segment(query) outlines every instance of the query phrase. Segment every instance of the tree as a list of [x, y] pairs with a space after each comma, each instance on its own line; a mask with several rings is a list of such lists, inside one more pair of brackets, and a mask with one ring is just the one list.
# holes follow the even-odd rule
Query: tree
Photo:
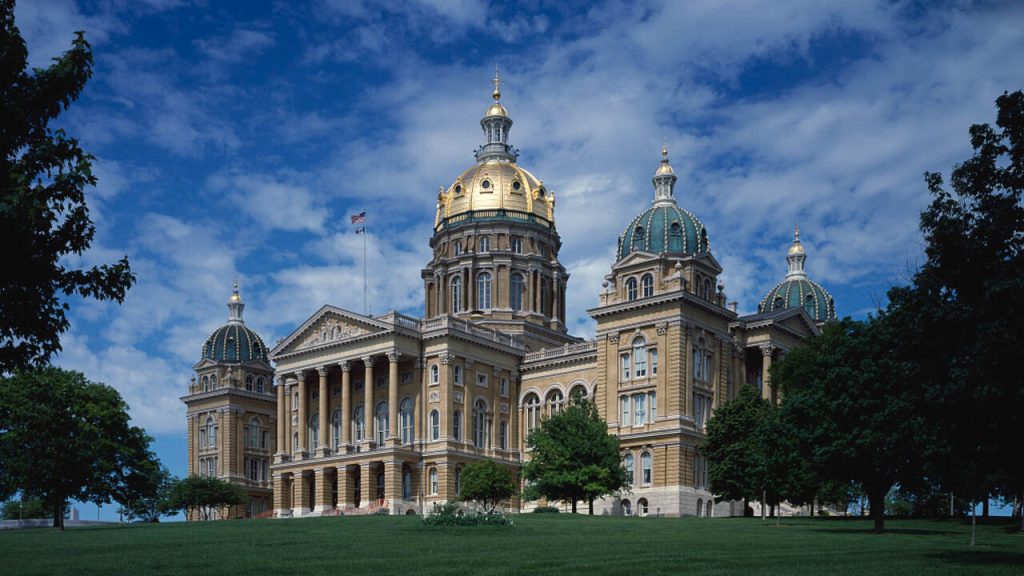
[[82, 32], [78, 32], [71, 48], [45, 69], [28, 70], [26, 45], [14, 23], [14, 0], [0, 0], [0, 111], [0, 190], [0, 244], [5, 250], [5, 266], [9, 271], [0, 290], [0, 374], [9, 374], [18, 369], [45, 366], [52, 354], [60, 350], [60, 336], [69, 326], [66, 298], [72, 295], [121, 302], [134, 280], [127, 259], [86, 269], [75, 269], [66, 256], [83, 254], [90, 246], [94, 233], [83, 191], [98, 182], [90, 169], [93, 157], [82, 150], [77, 140], [60, 129], [50, 129], [49, 124], [78, 97], [92, 73], [92, 54]]
[[618, 438], [607, 433], [607, 424], [600, 417], [595, 404], [585, 399], [575, 397], [566, 408], [551, 417], [543, 419], [539, 427], [531, 430], [527, 437], [527, 444], [531, 451], [529, 460], [524, 467], [524, 477], [533, 484], [531, 489], [551, 500], [570, 502], [575, 514], [578, 500], [586, 501], [592, 515], [594, 500], [627, 486], [629, 481], [619, 453]]
[[759, 430], [771, 406], [753, 386], [741, 386], [735, 398], [726, 402], [714, 412], [707, 425], [707, 438], [700, 450], [707, 461], [709, 488], [719, 502], [726, 500], [758, 500], [762, 498], [763, 478], [765, 474], [765, 464]]
[[175, 513], [179, 511], [185, 511], [191, 516], [205, 521], [214, 518], [214, 512], [226, 507], [239, 505], [247, 502], [249, 498], [245, 491], [239, 486], [226, 482], [215, 477], [193, 475], [175, 482], [171, 485], [164, 513]]
[[925, 237], [927, 261], [914, 276], [912, 286], [890, 290], [890, 300], [915, 322], [918, 329], [908, 335], [905, 352], [919, 367], [928, 394], [926, 407], [940, 437], [929, 452], [930, 473], [947, 489], [986, 502], [992, 493], [1024, 499], [1024, 461], [1018, 457], [1020, 431], [1024, 423], [1024, 379], [1016, 365], [1016, 356], [1024, 344], [1024, 206], [1020, 203], [1024, 186], [1024, 93], [1019, 91], [998, 97], [996, 127], [985, 124], [970, 127], [973, 156], [952, 170], [948, 191], [940, 174], [927, 173], [925, 179], [933, 200], [921, 216], [921, 229]]
[[875, 533], [883, 533], [885, 496], [895, 483], [914, 483], [923, 473], [923, 453], [928, 442], [930, 430], [922, 413], [922, 397], [910, 365], [899, 357], [895, 349], [902, 332], [883, 315], [862, 322], [846, 319], [826, 325], [821, 335], [790, 353], [773, 368], [773, 382], [780, 384], [784, 399], [782, 407], [785, 419], [790, 423], [800, 448], [823, 480], [845, 481], [854, 480], [861, 484], [868, 496]]
[[53, 513], [54, 526], [63, 529], [64, 507], [69, 499], [98, 503], [108, 503], [122, 493], [129, 478], [152, 467], [155, 457], [149, 449], [150, 439], [142, 429], [130, 425], [127, 407], [116, 390], [103, 384], [90, 382], [81, 373], [54, 368], [18, 372], [12, 377], [0, 379], [0, 499], [17, 491], [26, 496], [40, 498]]
[[16, 500], [12, 499], [3, 503], [0, 512], [0, 517], [5, 520], [33, 519], [46, 517], [46, 510], [42, 501], [38, 498], [28, 498], [22, 497]]
[[124, 515], [130, 520], [142, 520], [148, 522], [158, 522], [161, 515], [165, 514], [171, 488], [175, 480], [171, 475], [167, 468], [155, 461], [127, 477], [122, 490], [116, 499], [121, 503]]
[[462, 470], [461, 495], [464, 500], [478, 502], [483, 508], [486, 513], [491, 513], [501, 501], [509, 498], [516, 493], [515, 485], [512, 475], [508, 469], [490, 460], [486, 460], [468, 465]]

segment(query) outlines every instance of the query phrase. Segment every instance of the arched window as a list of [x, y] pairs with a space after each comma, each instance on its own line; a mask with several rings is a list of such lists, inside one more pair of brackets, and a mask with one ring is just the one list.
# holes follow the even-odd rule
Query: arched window
[[586, 386], [582, 384], [577, 384], [571, 389], [569, 397], [574, 401], [582, 399], [586, 399], [588, 395]]
[[650, 274], [646, 274], [641, 278], [642, 295], [645, 299], [653, 296], [653, 276]]
[[537, 427], [539, 423], [540, 403], [539, 397], [535, 394], [530, 393], [525, 399], [524, 402], [527, 431], [532, 430]]
[[339, 450], [341, 443], [341, 410], [335, 410], [332, 414], [331, 419], [332, 445], [335, 450]]
[[489, 310], [491, 307], [491, 274], [487, 272], [483, 272], [478, 275], [477, 295], [478, 305], [478, 309], [485, 310]]
[[641, 226], [637, 226], [634, 231], [633, 240], [633, 245], [634, 249], [640, 250], [644, 248], [645, 244], [645, 229]]
[[440, 432], [440, 426], [439, 413], [436, 409], [431, 411], [430, 416], [430, 431], [431, 440], [439, 440]]
[[645, 451], [641, 455], [641, 485], [650, 485], [652, 481], [652, 457], [650, 453]]
[[514, 312], [522, 311], [523, 305], [524, 288], [525, 284], [522, 274], [515, 273], [511, 275], [510, 290], [510, 306]]
[[310, 418], [309, 422], [308, 439], [308, 445], [313, 451], [319, 447], [319, 427], [320, 423], [319, 414], [313, 414]]
[[703, 513], [703, 501], [702, 499], [698, 499], [696, 505], [696, 516], [698, 517], [702, 517]]
[[352, 422], [353, 434], [353, 441], [360, 442], [365, 440], [365, 411], [363, 406], [359, 405], [354, 409]]
[[439, 384], [439, 366], [435, 364], [430, 366], [430, 382], [433, 386]]
[[428, 475], [429, 477], [429, 493], [432, 495], [436, 495], [438, 492], [439, 485], [438, 478], [438, 470], [435, 468], [430, 468]]
[[202, 378], [202, 390], [203, 392], [207, 392], [210, 390], [209, 385], [209, 377], [204, 375]]
[[705, 279], [703, 287], [703, 297], [708, 300], [711, 300], [712, 295], [713, 295], [711, 283], [709, 279]]
[[647, 360], [646, 341], [643, 336], [638, 336], [633, 341], [634, 378], [643, 378], [647, 376]]
[[499, 445], [500, 449], [504, 450], [508, 450], [508, 425], [506, 421], [501, 421], [499, 427]]
[[626, 282], [627, 300], [632, 301], [637, 299], [637, 282], [635, 278], [629, 278]]
[[452, 429], [453, 439], [456, 441], [461, 441], [461, 434], [462, 428], [461, 424], [462, 416], [462, 411], [456, 410], [453, 414]]
[[253, 449], [260, 449], [260, 438], [262, 429], [260, 420], [256, 417], [252, 417], [248, 426], [246, 437], [246, 446]]
[[627, 481], [630, 486], [635, 482], [634, 473], [634, 458], [632, 453], [626, 453], [623, 460], [623, 464], [627, 474]]
[[669, 232], [669, 251], [674, 252], [681, 252], [683, 248], [682, 243], [682, 236], [681, 227], [678, 222], [673, 222], [670, 227]]
[[630, 501], [627, 499], [623, 499], [621, 502], [622, 515], [627, 516], [632, 516], [632, 509]]
[[483, 236], [479, 238], [478, 245], [478, 252], [483, 253], [489, 252], [490, 248], [490, 243], [489, 236]]
[[478, 448], [486, 448], [486, 432], [487, 428], [486, 424], [487, 410], [486, 401], [479, 399], [474, 403], [473, 414], [473, 437], [474, 445]]
[[805, 298], [804, 307], [806, 311], [812, 318], [816, 318], [816, 304], [815, 299], [813, 294], [807, 294]]
[[255, 378], [251, 375], [247, 375], [245, 381], [245, 391], [254, 391], [255, 385]]
[[451, 309], [454, 314], [462, 310], [462, 282], [460, 276], [455, 276], [451, 282]]
[[646, 498], [639, 498], [637, 504], [637, 512], [638, 516], [642, 517], [646, 517], [648, 515], [649, 507], [648, 502]]
[[461, 240], [457, 240], [453, 243], [453, 247], [454, 255], [458, 256], [458, 255], [462, 254], [462, 244]]
[[553, 415], [559, 413], [563, 407], [564, 399], [562, 392], [557, 389], [550, 391], [547, 397], [547, 410], [548, 414]]
[[378, 446], [383, 446], [387, 437], [388, 433], [389, 420], [388, 415], [388, 406], [387, 402], [380, 402], [377, 406], [375, 412], [375, 428], [376, 434], [375, 440]]
[[260, 394], [265, 393], [265, 381], [264, 377], [260, 376], [256, 378], [256, 392]]
[[403, 472], [402, 481], [402, 496], [404, 500], [412, 500], [412, 475], [411, 471], [407, 469]]
[[413, 407], [413, 403], [410, 398], [406, 398], [400, 402], [400, 418], [401, 440], [402, 444], [412, 444], [413, 440], [413, 426], [414, 422]]

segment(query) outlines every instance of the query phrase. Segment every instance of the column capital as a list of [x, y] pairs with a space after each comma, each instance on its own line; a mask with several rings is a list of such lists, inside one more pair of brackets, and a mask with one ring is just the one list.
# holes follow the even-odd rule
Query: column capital
[[351, 362], [347, 360], [338, 363], [337, 364], [342, 371], [347, 373], [351, 371]]
[[315, 369], [320, 377], [325, 377], [328, 372], [328, 368], [325, 364], [324, 366], [320, 366]]
[[300, 382], [304, 381], [305, 376], [308, 371], [306, 370], [297, 370], [293, 372], [293, 374], [297, 381]]
[[374, 363], [373, 358], [373, 356], [368, 355], [366, 356], [361, 357], [361, 359], [367, 367], [372, 367]]
[[393, 350], [386, 353], [389, 362], [393, 363], [398, 361], [402, 354], [396, 350]]
[[447, 365], [451, 364], [455, 357], [454, 355], [448, 352], [445, 352], [440, 355], [440, 359], [443, 365]]
[[777, 348], [777, 347], [771, 344], [762, 344], [759, 346], [763, 356], [771, 356]]
[[614, 344], [618, 344], [620, 339], [620, 337], [619, 333], [615, 332], [615, 333], [608, 334], [608, 339], [610, 343]]
[[668, 322], [661, 322], [656, 324], [656, 330], [658, 335], [666, 335], [668, 328]]

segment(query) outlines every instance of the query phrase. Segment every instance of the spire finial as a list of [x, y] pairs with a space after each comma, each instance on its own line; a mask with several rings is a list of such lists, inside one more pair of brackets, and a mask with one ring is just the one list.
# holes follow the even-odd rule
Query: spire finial
[[242, 316], [242, 312], [244, 308], [244, 304], [240, 296], [236, 277], [235, 281], [233, 283], [233, 290], [228, 302], [229, 314], [229, 323], [243, 323]]
[[794, 228], [794, 241], [795, 243], [799, 243], [799, 226], [797, 223]]
[[495, 69], [495, 76], [491, 83], [494, 87], [492, 94], [492, 96], [495, 101], [496, 102], [500, 100], [501, 94], [500, 90], [501, 82], [499, 71], [497, 63], [496, 62]]
[[662, 150], [662, 162], [668, 163], [668, 152], [667, 139], [663, 137]]

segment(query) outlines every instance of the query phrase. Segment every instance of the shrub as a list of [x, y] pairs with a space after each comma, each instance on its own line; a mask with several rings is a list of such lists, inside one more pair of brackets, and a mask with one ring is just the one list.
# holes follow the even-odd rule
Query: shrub
[[561, 511], [557, 507], [553, 506], [537, 506], [533, 511], [533, 513], [558, 513]]
[[486, 525], [512, 525], [512, 521], [499, 512], [466, 514], [454, 503], [435, 503], [431, 511], [423, 520], [424, 524], [442, 526], [463, 526]]

